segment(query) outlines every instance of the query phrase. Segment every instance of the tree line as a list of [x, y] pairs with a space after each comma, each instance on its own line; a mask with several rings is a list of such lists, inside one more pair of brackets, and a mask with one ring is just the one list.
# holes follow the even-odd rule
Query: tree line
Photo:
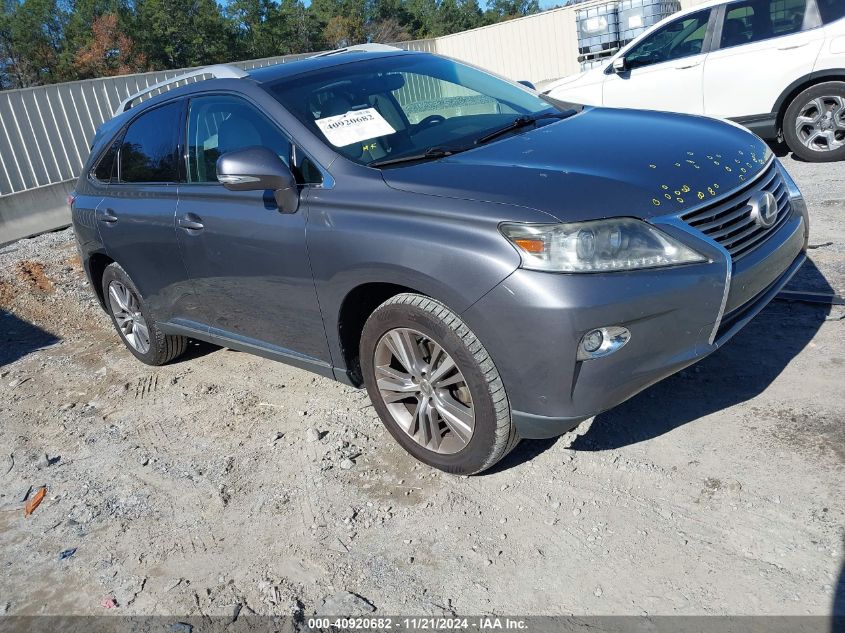
[[489, 0], [483, 10], [477, 0], [313, 0], [307, 5], [301, 0], [231, 0], [222, 6], [215, 0], [1, 0], [4, 8], [0, 22], [0, 89], [19, 88], [58, 82], [147, 71], [172, 69], [257, 58], [317, 51], [367, 42], [394, 42], [440, 36], [538, 12], [539, 0]]

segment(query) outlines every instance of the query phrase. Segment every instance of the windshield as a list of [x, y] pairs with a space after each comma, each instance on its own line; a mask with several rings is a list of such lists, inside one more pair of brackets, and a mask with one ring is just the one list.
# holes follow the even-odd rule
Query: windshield
[[490, 132], [511, 124], [516, 118], [558, 111], [548, 102], [526, 90], [471, 67], [446, 59], [428, 55], [402, 55], [337, 66], [281, 81], [269, 86], [270, 93], [326, 143], [348, 158], [361, 164], [377, 163], [405, 156], [422, 155], [433, 148], [457, 150]]

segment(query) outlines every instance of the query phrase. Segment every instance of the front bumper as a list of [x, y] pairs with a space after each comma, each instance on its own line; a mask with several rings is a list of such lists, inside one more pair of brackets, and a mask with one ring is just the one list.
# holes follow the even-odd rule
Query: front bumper
[[[733, 336], [770, 302], [804, 262], [808, 230], [802, 205], [795, 205], [789, 219], [758, 249], [734, 263], [717, 244], [678, 225], [661, 225], [661, 229], [685, 240], [710, 258], [710, 263], [661, 269], [605, 274], [555, 274], [519, 269], [464, 313], [463, 318], [482, 341], [495, 362], [505, 385], [517, 430], [523, 438], [545, 438], [565, 433], [582, 421], [619, 404], [653, 384], [712, 353]], [[576, 349], [582, 335], [596, 327], [622, 325], [631, 332], [631, 339], [624, 347], [607, 357], [577, 362]]]

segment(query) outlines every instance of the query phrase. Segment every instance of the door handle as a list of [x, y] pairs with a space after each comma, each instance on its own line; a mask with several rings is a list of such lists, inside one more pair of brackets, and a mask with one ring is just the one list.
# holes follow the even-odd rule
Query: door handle
[[779, 47], [778, 50], [792, 50], [804, 47], [808, 44], [808, 42], [804, 42], [804, 43], [797, 44], [789, 46]]
[[117, 222], [118, 218], [114, 213], [112, 209], [106, 209], [99, 215], [99, 219], [103, 222], [107, 223], [112, 224]]
[[686, 65], [680, 66], [676, 66], [675, 69], [680, 70], [688, 69], [693, 68], [699, 66], [701, 62], [696, 62]]
[[177, 220], [178, 226], [189, 231], [198, 231], [203, 229], [204, 227], [200, 217], [194, 214], [189, 213]]

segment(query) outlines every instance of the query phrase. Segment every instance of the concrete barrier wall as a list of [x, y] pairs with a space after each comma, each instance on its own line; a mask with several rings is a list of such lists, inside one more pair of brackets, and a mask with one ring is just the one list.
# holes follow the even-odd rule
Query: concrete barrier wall
[[67, 199], [75, 184], [75, 179], [37, 188], [0, 198], [0, 246], [18, 239], [70, 225], [71, 219]]

